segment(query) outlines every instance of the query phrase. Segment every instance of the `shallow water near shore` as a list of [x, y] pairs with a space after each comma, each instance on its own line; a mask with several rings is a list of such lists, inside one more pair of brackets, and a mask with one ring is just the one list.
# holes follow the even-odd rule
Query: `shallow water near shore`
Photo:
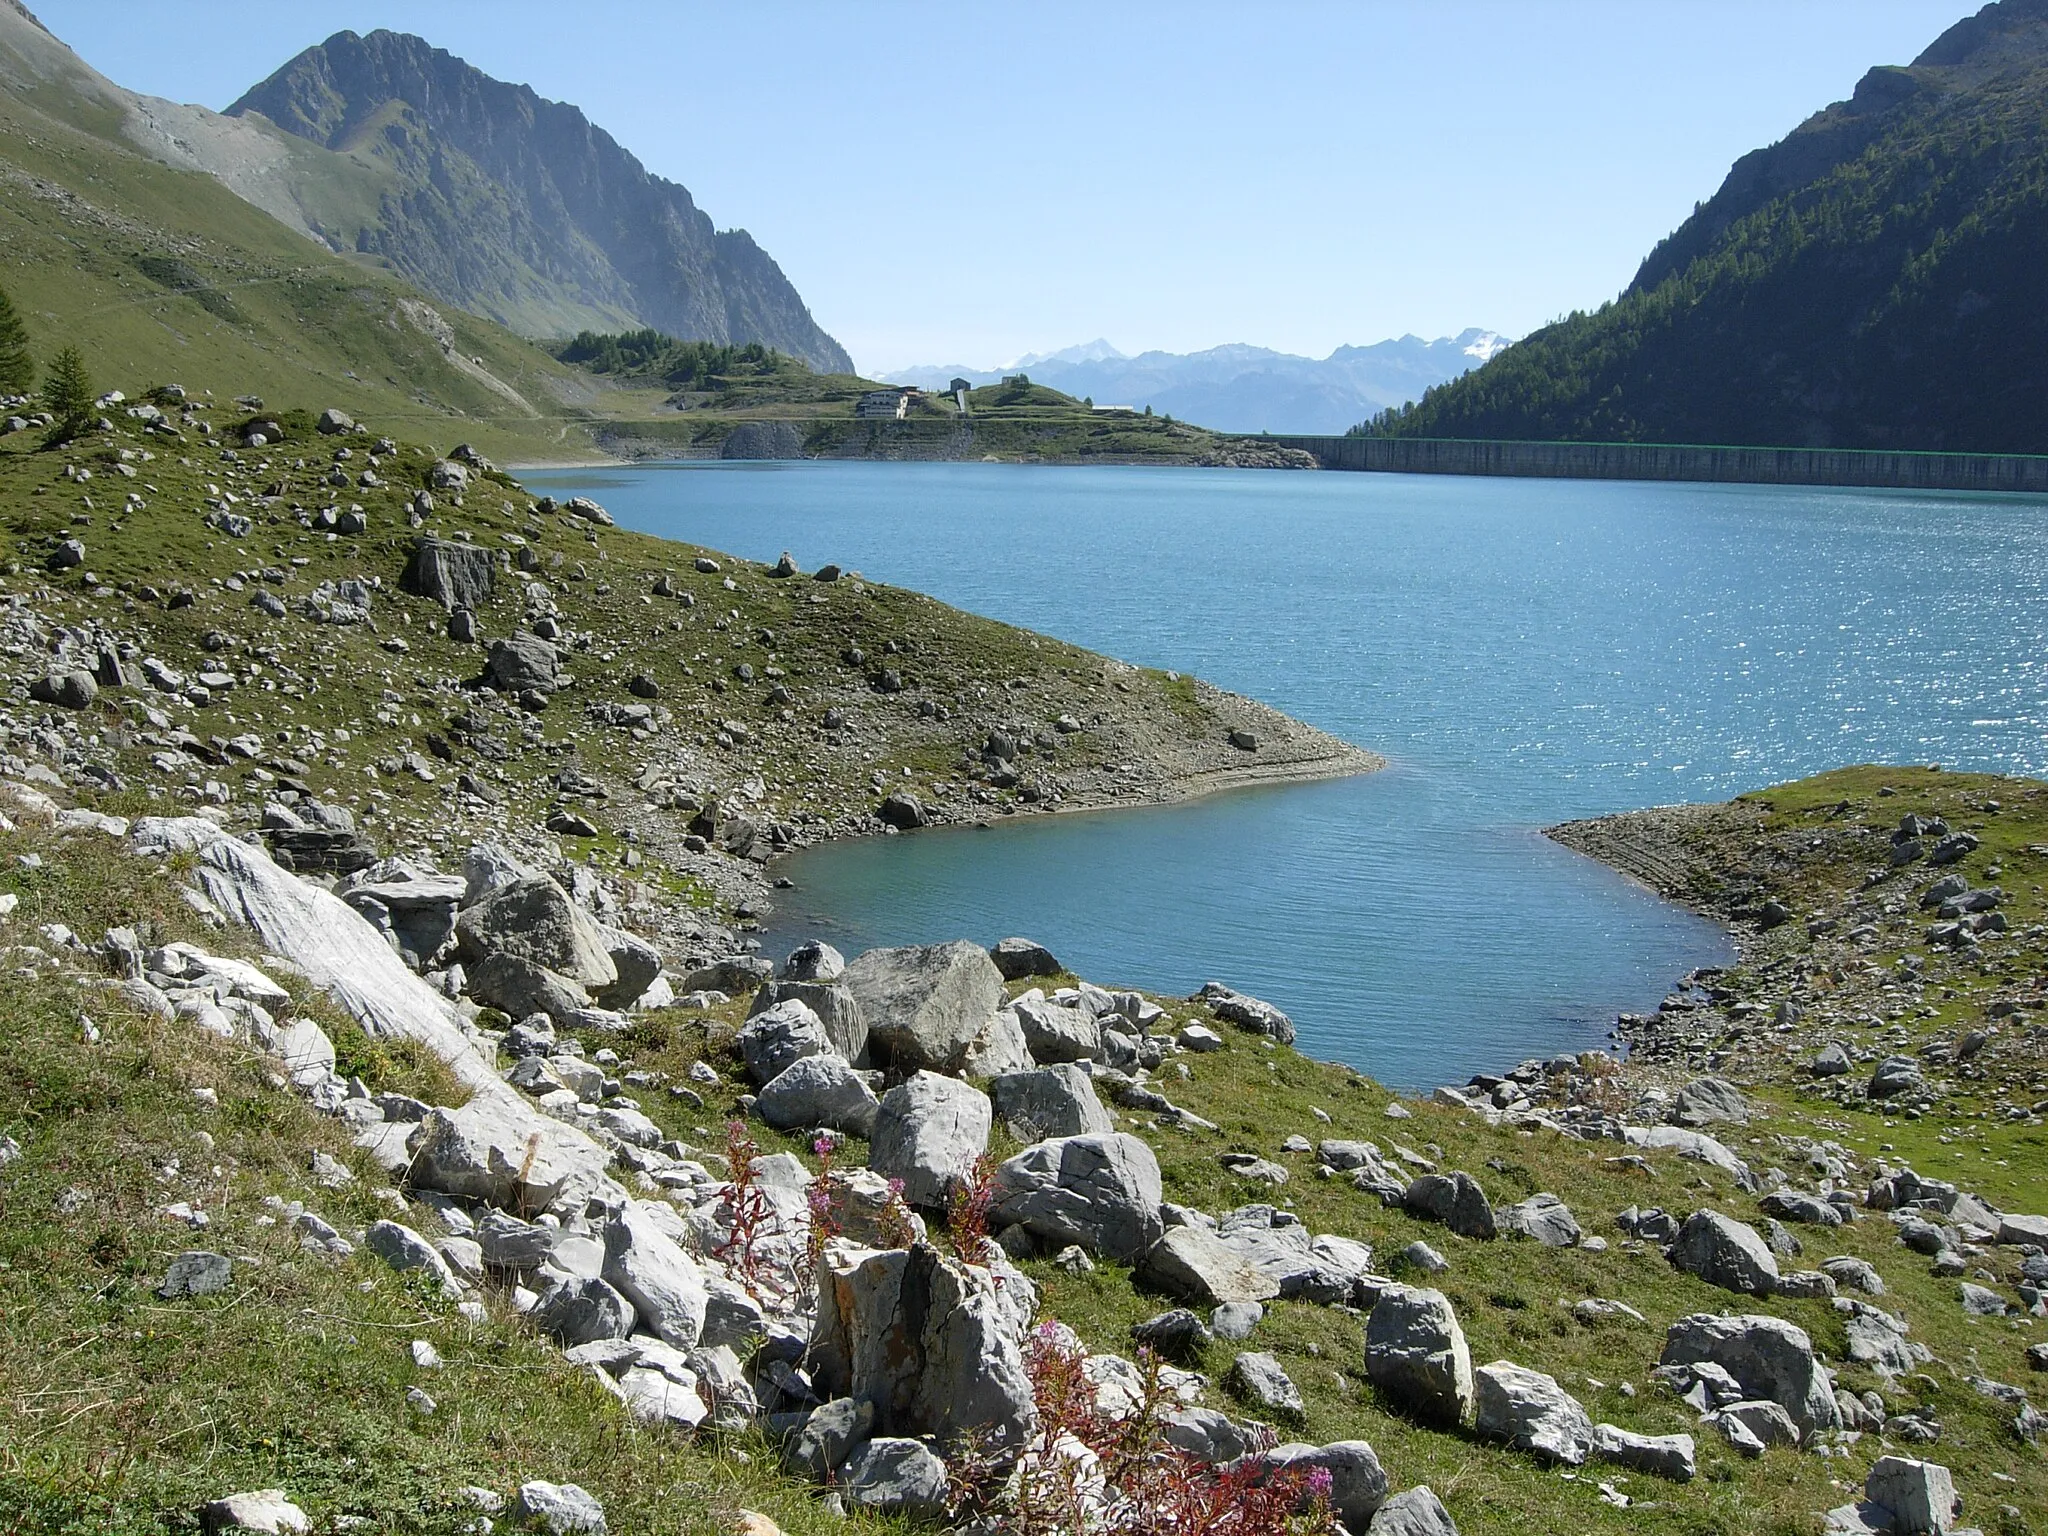
[[1563, 819], [1674, 801], [1715, 799], [1845, 763], [1878, 760], [2033, 773], [2048, 769], [2048, 505], [2033, 499], [1788, 488], [1188, 470], [808, 463], [656, 466], [530, 474], [536, 489], [596, 495], [624, 525], [769, 561], [788, 547], [807, 569], [829, 561], [1143, 664], [1190, 670], [1389, 756], [1386, 772], [1342, 781], [1235, 791], [1176, 807], [1055, 817], [825, 846], [784, 862], [794, 881], [765, 939], [770, 952], [815, 933], [844, 947], [1027, 933], [1092, 979], [1185, 993], [1212, 976], [1271, 999], [1297, 1018], [1303, 1048], [1412, 1088], [1603, 1040], [1616, 1010], [1650, 1008], [1688, 968], [1728, 957], [1719, 930], [1542, 839], [1537, 829]]

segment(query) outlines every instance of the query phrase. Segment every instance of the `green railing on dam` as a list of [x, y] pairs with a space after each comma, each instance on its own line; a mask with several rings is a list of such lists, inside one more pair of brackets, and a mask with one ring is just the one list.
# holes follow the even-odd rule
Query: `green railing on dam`
[[1961, 491], [2048, 493], [2048, 455], [2023, 455], [1626, 443], [1585, 443], [1276, 435], [1258, 440], [1307, 451], [1326, 469], [1398, 473], [1821, 485]]

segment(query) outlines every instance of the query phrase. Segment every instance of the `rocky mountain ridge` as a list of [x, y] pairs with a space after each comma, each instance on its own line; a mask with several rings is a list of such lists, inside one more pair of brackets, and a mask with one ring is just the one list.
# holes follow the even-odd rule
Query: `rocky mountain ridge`
[[322, 232], [332, 244], [381, 259], [435, 297], [489, 316], [526, 335], [545, 336], [649, 326], [687, 340], [763, 343], [829, 372], [852, 372], [851, 359], [815, 322], [776, 263], [742, 230], [718, 231], [684, 188], [655, 175], [573, 105], [544, 100], [526, 86], [501, 83], [420, 37], [380, 30], [363, 36], [343, 31], [296, 57], [229, 107], [229, 118], [256, 118], [375, 171], [383, 182], [373, 211], [320, 208], [317, 188], [300, 192], [323, 215]]

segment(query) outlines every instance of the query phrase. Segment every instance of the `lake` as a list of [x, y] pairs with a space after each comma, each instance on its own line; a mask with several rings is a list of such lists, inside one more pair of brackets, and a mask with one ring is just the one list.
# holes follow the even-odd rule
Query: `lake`
[[781, 866], [795, 882], [767, 935], [771, 953], [816, 934], [851, 952], [875, 944], [1030, 935], [1091, 979], [1184, 994], [1212, 976], [1274, 1001], [1296, 1018], [1303, 1048], [1404, 1087], [1425, 1087], [1537, 1055], [1602, 1045], [1617, 1010], [1650, 1008], [1687, 969], [1728, 957], [1720, 930], [1546, 841], [1538, 829], [1568, 817], [1728, 795], [1854, 761], [1920, 762], [2028, 773], [2048, 770], [2048, 517], [2040, 500], [1801, 488], [986, 464], [751, 463], [665, 465], [527, 475], [535, 489], [596, 496], [626, 526], [771, 561], [787, 547], [807, 569], [828, 561], [1142, 664], [1192, 671], [1388, 756], [1388, 770], [1353, 780], [1239, 791], [1175, 807], [1032, 819], [810, 849]]

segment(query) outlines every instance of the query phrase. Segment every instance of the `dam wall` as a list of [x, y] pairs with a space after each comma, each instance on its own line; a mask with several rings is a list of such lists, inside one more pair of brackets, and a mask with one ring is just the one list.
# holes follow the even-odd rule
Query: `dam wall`
[[1305, 450], [1325, 469], [1394, 473], [1635, 480], [1723, 482], [1962, 491], [2048, 493], [2048, 455], [2024, 455], [1623, 443], [1583, 443], [1278, 435], [1257, 440]]

